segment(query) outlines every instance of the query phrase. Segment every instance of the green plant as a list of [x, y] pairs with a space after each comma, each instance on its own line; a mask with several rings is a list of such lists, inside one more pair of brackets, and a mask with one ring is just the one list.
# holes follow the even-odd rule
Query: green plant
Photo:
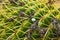
[[[51, 4], [48, 3], [43, 0], [8, 0], [8, 2], [3, 2], [5, 1], [1, 2], [2, 4], [0, 9], [2, 10], [0, 13], [0, 40], [60, 40], [59, 37], [60, 39], [60, 33], [59, 35], [60, 27], [59, 28], [60, 20], [60, 8], [56, 8]], [[58, 30], [58, 34], [57, 32]]]

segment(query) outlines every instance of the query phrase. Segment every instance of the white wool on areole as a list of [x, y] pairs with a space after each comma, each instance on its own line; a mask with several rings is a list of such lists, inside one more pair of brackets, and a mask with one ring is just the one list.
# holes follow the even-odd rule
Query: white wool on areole
[[36, 19], [34, 18], [30, 19], [33, 21], [36, 21]]

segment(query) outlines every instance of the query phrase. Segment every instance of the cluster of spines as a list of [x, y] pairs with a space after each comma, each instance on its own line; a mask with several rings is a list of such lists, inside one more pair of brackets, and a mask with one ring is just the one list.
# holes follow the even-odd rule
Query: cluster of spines
[[[1, 35], [0, 35], [2, 40], [3, 38], [6, 39], [7, 38], [7, 40], [12, 38], [12, 40], [17, 40], [18, 39], [19, 40], [20, 39], [21, 40], [25, 39], [25, 40], [29, 38], [27, 37], [27, 32], [29, 28], [33, 24], [30, 22], [30, 20], [27, 20], [27, 19], [30, 19], [28, 18], [26, 19], [26, 20], [24, 20], [25, 17], [21, 19], [19, 15], [19, 13], [21, 13], [22, 10], [26, 15], [28, 17], [31, 13], [34, 13], [34, 16], [33, 17], [37, 20], [39, 20], [39, 24], [38, 25], [39, 27], [43, 27], [44, 28], [46, 27], [47, 28], [46, 34], [44, 35], [42, 40], [45, 40], [46, 37], [46, 40], [48, 40], [48, 36], [50, 36], [50, 32], [52, 28], [51, 28], [52, 26], [50, 26], [51, 25], [51, 21], [52, 19], [57, 18], [58, 15], [58, 20], [60, 20], [59, 18], [59, 15], [60, 15], [59, 13], [60, 13], [60, 9], [54, 9], [54, 7], [53, 6], [48, 6], [48, 5], [46, 5], [46, 3], [43, 3], [41, 1], [38, 1], [36, 0], [36, 1], [32, 1], [32, 0], [29, 1], [25, 1], [25, 2], [23, 1], [23, 3], [20, 3], [20, 5], [19, 6], [17, 5], [16, 7], [10, 3], [9, 4], [7, 4], [7, 7], [6, 4], [4, 6], [6, 8], [4, 9], [5, 12], [0, 16], [1, 20], [0, 21], [2, 22], [0, 24], [2, 25], [0, 27], [3, 27], [3, 28], [1, 28]], [[36, 39], [40, 39], [40, 38], [37, 38], [37, 37], [40, 37], [38, 36], [38, 33], [34, 35], [31, 35], [33, 39], [33, 40], [35, 39], [34, 37], [36, 37]], [[14, 2], [11, 2], [16, 5]], [[9, 4], [10, 4], [11, 7], [9, 7]], [[24, 4], [24, 3], [26, 3]], [[53, 27], [55, 27], [53, 26]], [[46, 34], [48, 34], [46, 35]], [[7, 36], [5, 37], [5, 36]], [[40, 2], [41, 2], [41, 3]], [[19, 3], [18, 3], [19, 4]], [[21, 5], [22, 4], [22, 5]], [[13, 8], [13, 9], [12, 8]], [[5, 10], [6, 9], [6, 10]], [[21, 14], [20, 14], [21, 15]], [[3, 23], [3, 24], [2, 24]], [[50, 27], [49, 26], [50, 26]], [[34, 33], [33, 33], [34, 34]], [[8, 36], [9, 36], [9, 37]], [[37, 37], [36, 37], [37, 36]], [[7, 37], [8, 37], [8, 38]]]

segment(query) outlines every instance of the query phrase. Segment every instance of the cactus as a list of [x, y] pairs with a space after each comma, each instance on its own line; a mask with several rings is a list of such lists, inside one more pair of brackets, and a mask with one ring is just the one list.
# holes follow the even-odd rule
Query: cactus
[[60, 7], [58, 8], [57, 9], [55, 3], [54, 5], [54, 0], [7, 0], [7, 3], [6, 0], [4, 2], [4, 0], [0, 2], [0, 40], [60, 40], [60, 33], [59, 35], [60, 31]]

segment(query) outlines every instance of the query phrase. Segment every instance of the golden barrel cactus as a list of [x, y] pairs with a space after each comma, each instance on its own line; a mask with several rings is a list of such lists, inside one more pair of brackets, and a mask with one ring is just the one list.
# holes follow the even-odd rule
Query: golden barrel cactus
[[60, 40], [60, 8], [59, 3], [56, 2], [60, 2], [59, 0], [0, 0], [0, 40]]

